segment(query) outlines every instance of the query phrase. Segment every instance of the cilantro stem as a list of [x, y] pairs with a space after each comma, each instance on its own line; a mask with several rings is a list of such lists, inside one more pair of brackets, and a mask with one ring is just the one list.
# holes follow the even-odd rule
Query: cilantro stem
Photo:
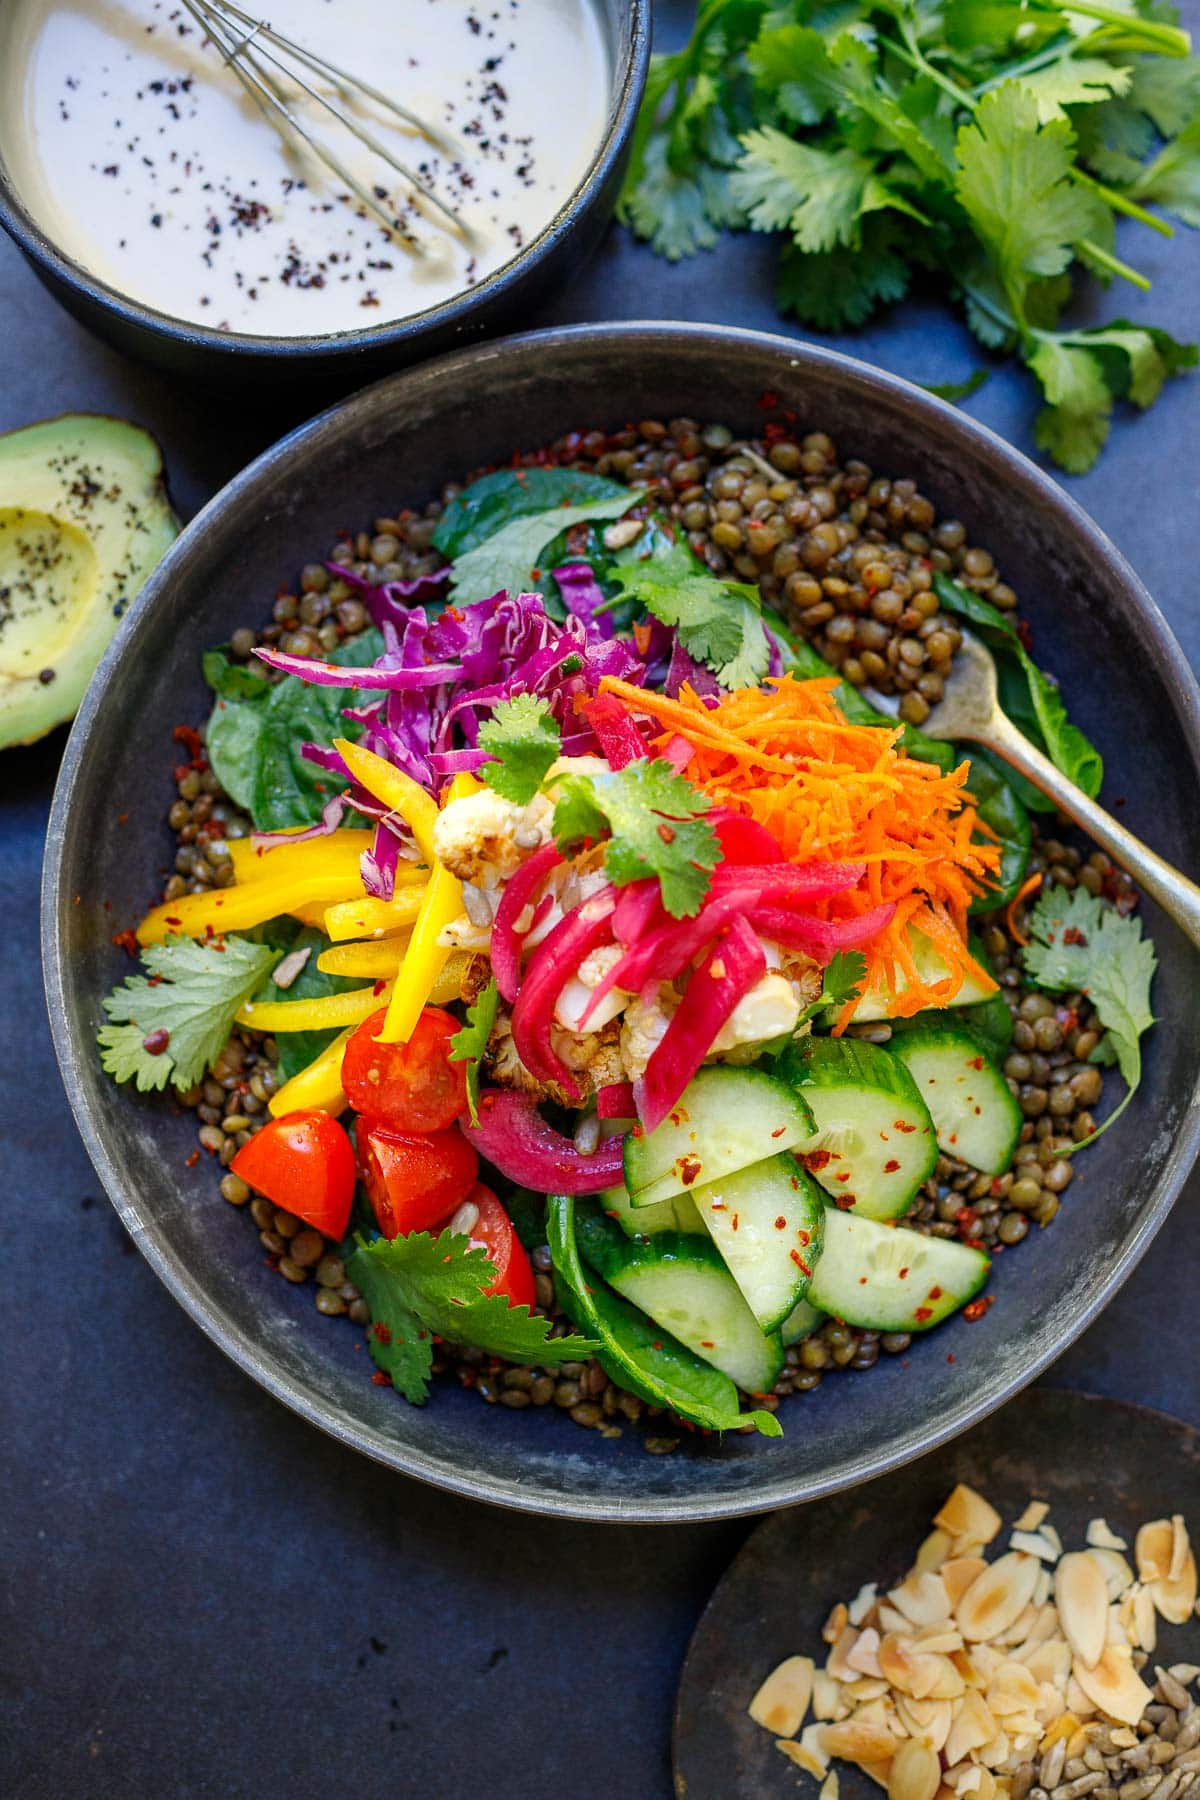
[[924, 74], [953, 99], [957, 105], [971, 107], [973, 103], [970, 93], [952, 81], [930, 62], [921, 50], [909, 20], [902, 16], [897, 21], [904, 44], [897, 44], [895, 40], [886, 38], [881, 40], [903, 60]]
[[1158, 217], [1123, 194], [1098, 181], [1076, 165], [1070, 170], [1071, 178], [1093, 191], [1113, 210], [1135, 219], [1169, 239], [1174, 236], [1174, 230], [1170, 223]]
[[1189, 33], [1178, 28], [1128, 14], [1094, 0], [1067, 0], [1061, 5], [1058, 0], [1031, 0], [1033, 6], [1060, 13], [1068, 11], [1092, 18], [1116, 28], [1131, 42], [1136, 39], [1157, 53], [1178, 58], [1186, 57], [1192, 48]]
[[1056, 39], [1052, 45], [1046, 46], [1024, 59], [1001, 68], [997, 73], [971, 90], [973, 99], [978, 100], [986, 93], [1010, 80], [1017, 80], [1068, 59], [1084, 39]]
[[1142, 291], [1151, 291], [1152, 282], [1131, 266], [1089, 240], [1084, 239], [1077, 242], [1076, 249], [1083, 254], [1094, 264], [1125, 280]]

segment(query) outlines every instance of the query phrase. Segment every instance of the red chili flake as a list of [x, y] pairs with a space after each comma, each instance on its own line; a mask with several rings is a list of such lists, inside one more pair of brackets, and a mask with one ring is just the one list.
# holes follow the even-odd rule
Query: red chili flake
[[973, 1110], [976, 1116], [980, 1116], [982, 1110], [980, 1106], [976, 1105]]
[[838, 1173], [834, 1176], [835, 1180], [841, 1183], [846, 1182], [851, 1178], [851, 1171], [846, 1170]]
[[981, 1239], [974, 1237], [967, 1237], [962, 1240], [966, 1247], [977, 1250], [982, 1250], [984, 1247]]
[[117, 815], [116, 821], [119, 825], [123, 825], [128, 822], [130, 814], [126, 811]]
[[379, 1386], [392, 1386], [392, 1378], [387, 1372], [380, 1370], [375, 1370], [371, 1378], [373, 1384]]
[[965, 1205], [955, 1212], [955, 1222], [960, 1226], [967, 1227], [974, 1226], [977, 1222], [977, 1215], [973, 1209]]
[[964, 1318], [970, 1322], [975, 1322], [982, 1318], [994, 1303], [994, 1296], [983, 1296], [969, 1303], [963, 1310]]
[[[162, 984], [164, 976], [157, 974], [147, 977], [147, 987], [155, 987]], [[242, 1091], [246, 1091], [244, 1087]]]
[[844, 1193], [833, 1196], [835, 1204], [838, 1209], [847, 1211], [853, 1209], [856, 1204], [856, 1195], [849, 1193]]
[[694, 1155], [688, 1154], [676, 1160], [676, 1167], [680, 1180], [687, 1186], [693, 1185], [702, 1172], [703, 1166], [701, 1160]]
[[535, 567], [531, 571], [531, 576], [534, 581], [541, 580], [542, 572], [540, 568]]
[[113, 935], [111, 941], [114, 946], [125, 950], [133, 959], [137, 958], [139, 948], [134, 930], [128, 928]]
[[917, 1307], [914, 1312], [914, 1318], [919, 1322], [924, 1322], [928, 1320], [932, 1317], [932, 1308], [926, 1307]]
[[661, 822], [657, 827], [657, 834], [665, 845], [669, 845], [674, 842], [676, 835], [674, 828], [665, 822]]
[[663, 1347], [661, 1340], [654, 1340], [651, 1347], [657, 1352], [661, 1351]]
[[195, 1167], [200, 1162], [200, 1150], [193, 1150], [185, 1160], [185, 1165], [189, 1168]]
[[160, 1027], [150, 1032], [142, 1041], [142, 1048], [149, 1056], [157, 1056], [164, 1053], [167, 1049], [170, 1041], [170, 1031]]
[[716, 1348], [715, 1341], [711, 1340], [700, 1340], [700, 1347], [708, 1349]]
[[810, 1241], [810, 1235], [805, 1229], [798, 1229], [796, 1235], [798, 1240], [802, 1246], [807, 1246]]
[[949, 1364], [955, 1364], [956, 1359], [953, 1353], [947, 1353], [946, 1358], [946, 1362]]
[[723, 958], [717, 957], [712, 960], [709, 967], [709, 974], [712, 979], [717, 980], [723, 980], [727, 972], [725, 963]]
[[380, 996], [388, 985], [384, 979], [379, 979], [373, 985], [373, 996], [376, 997]]
[[780, 1230], [786, 1229], [787, 1224], [787, 1220], [784, 1215], [780, 1215], [775, 1219], [774, 1224], [775, 1229]]
[[1086, 947], [1089, 941], [1086, 936], [1078, 927], [1070, 926], [1062, 932], [1062, 940], [1065, 944], [1080, 945]]
[[739, 1228], [739, 1214], [733, 1213], [731, 1221], [731, 1228], [734, 1232]]
[[883, 1171], [889, 1173], [896, 1172], [901, 1166], [899, 1161], [893, 1158], [888, 1160], [883, 1166]]
[[794, 1249], [790, 1251], [790, 1258], [805, 1276], [811, 1276], [811, 1269], [805, 1262], [798, 1250]]
[[895, 1120], [893, 1123], [893, 1128], [903, 1133], [911, 1133], [917, 1130], [916, 1126], [903, 1120]]
[[778, 395], [773, 390], [765, 389], [760, 395], [756, 403], [760, 409], [766, 411], [777, 410], [780, 404]]
[[771, 1139], [777, 1139], [783, 1135], [787, 1129], [784, 1125], [770, 1132]]
[[380, 1344], [389, 1344], [392, 1340], [392, 1331], [384, 1322], [374, 1322], [371, 1327], [372, 1334]]
[[641, 1139], [644, 1134], [644, 1130], [640, 1123], [635, 1123], [631, 1126], [630, 1135], [635, 1139]]
[[811, 1173], [816, 1173], [826, 1168], [832, 1158], [833, 1153], [827, 1150], [821, 1149], [806, 1154], [803, 1159], [806, 1169]]
[[977, 1071], [982, 1071], [984, 1066], [984, 1059], [981, 1055], [968, 1060], [968, 1066]]
[[885, 1143], [889, 1142], [889, 1136], [885, 1131], [880, 1131], [878, 1135], [881, 1141]]
[[794, 1191], [799, 1191], [800, 1184], [798, 1177], [793, 1175], [789, 1177], [790, 1184]]

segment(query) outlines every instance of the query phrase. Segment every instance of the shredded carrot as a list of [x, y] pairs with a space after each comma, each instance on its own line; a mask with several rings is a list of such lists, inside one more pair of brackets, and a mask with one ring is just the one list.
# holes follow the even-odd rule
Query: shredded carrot
[[1017, 944], [1023, 948], [1030, 942], [1027, 934], [1023, 933], [1017, 924], [1015, 915], [1017, 907], [1040, 887], [1044, 878], [1040, 872], [1036, 872], [1027, 878], [1007, 906], [1005, 916], [1009, 933]]
[[[836, 678], [801, 681], [785, 675], [760, 688], [738, 689], [711, 705], [685, 684], [676, 700], [606, 677], [601, 688], [664, 728], [655, 747], [681, 735], [694, 749], [686, 776], [717, 804], [752, 817], [772, 834], [785, 857], [795, 862], [861, 861], [867, 870], [857, 887], [815, 905], [813, 911], [832, 921], [851, 920], [883, 904], [895, 908], [890, 921], [864, 948], [870, 985], [888, 993], [892, 1012], [903, 1015], [951, 1003], [968, 976], [987, 990], [995, 985], [967, 949], [967, 913], [971, 902], [993, 885], [1000, 863], [999, 846], [979, 820], [967, 786], [967, 763], [949, 772], [905, 755], [900, 748], [901, 730], [851, 724], [833, 699]], [[940, 979], [921, 978], [910, 932], [922, 933], [948, 970]], [[843, 1030], [855, 1007], [851, 1001], [836, 1024]]]

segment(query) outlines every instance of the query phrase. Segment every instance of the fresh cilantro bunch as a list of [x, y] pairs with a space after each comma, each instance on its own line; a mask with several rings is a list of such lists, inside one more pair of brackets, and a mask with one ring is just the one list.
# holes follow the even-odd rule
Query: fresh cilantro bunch
[[481, 1246], [472, 1246], [469, 1237], [444, 1230], [436, 1238], [425, 1232], [367, 1242], [360, 1239], [346, 1261], [347, 1274], [363, 1294], [372, 1315], [367, 1338], [373, 1358], [407, 1400], [418, 1405], [427, 1398], [435, 1335], [514, 1362], [553, 1368], [564, 1362], [586, 1360], [598, 1346], [594, 1340], [575, 1335], [550, 1337], [551, 1321], [524, 1306], [511, 1307], [506, 1295], [486, 1292], [496, 1281], [496, 1269]]
[[1069, 891], [1053, 885], [1043, 891], [1029, 917], [1031, 940], [1024, 953], [1025, 971], [1039, 986], [1053, 993], [1085, 991], [1106, 1033], [1092, 1060], [1116, 1062], [1128, 1086], [1126, 1096], [1093, 1135], [1074, 1147], [1075, 1151], [1094, 1141], [1124, 1111], [1141, 1081], [1140, 1036], [1155, 1022], [1150, 1007], [1150, 990], [1157, 964], [1155, 951], [1136, 917], [1124, 916], [1081, 887]]
[[1088, 330], [1059, 326], [1079, 267], [1147, 289], [1151, 283], [1114, 252], [1115, 219], [1127, 215], [1169, 237], [1174, 228], [1148, 205], [1200, 227], [1200, 62], [1162, 0], [849, 0], [835, 8], [800, 0], [769, 8], [764, 0], [708, 0], [685, 49], [653, 61], [621, 207], [628, 224], [671, 260], [708, 248], [730, 227], [785, 233], [777, 296], [782, 309], [823, 330], [843, 330], [903, 296], [918, 269], [964, 305], [971, 329], [988, 348], [1018, 354], [1037, 378], [1046, 402], [1035, 425], [1038, 445], [1071, 473], [1090, 468], [1105, 441], [1115, 400], [1150, 406], [1168, 377], [1196, 364], [1196, 347], [1121, 318]]
[[161, 1090], [170, 1081], [182, 1092], [199, 1082], [227, 1044], [237, 1012], [257, 992], [282, 953], [276, 948], [233, 935], [204, 944], [177, 935], [142, 951], [145, 974], [132, 975], [101, 1002], [110, 1022], [97, 1033], [103, 1067], [118, 1083], [134, 1079], [139, 1091]]
[[709, 874], [723, 855], [716, 832], [703, 816], [711, 802], [662, 758], [639, 758], [618, 771], [594, 776], [568, 774], [557, 780], [553, 832], [560, 849], [570, 853], [587, 840], [607, 840], [604, 867], [609, 880], [619, 887], [655, 875], [659, 879], [664, 909], [674, 917], [695, 916], [709, 889]]

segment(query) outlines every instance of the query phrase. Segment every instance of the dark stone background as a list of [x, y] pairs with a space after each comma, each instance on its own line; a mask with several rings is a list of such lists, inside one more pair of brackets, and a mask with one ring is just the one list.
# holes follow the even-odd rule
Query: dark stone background
[[[655, 1800], [668, 1794], [671, 1701], [686, 1640], [712, 1586], [749, 1526], [602, 1529], [486, 1511], [386, 1473], [319, 1436], [256, 1388], [187, 1321], [136, 1253], [97, 1186], [66, 1107], [46, 1027], [36, 944], [41, 843], [64, 733], [0, 762], [0, 913], [7, 940], [0, 1024], [0, 1145], [3, 1149], [5, 1345], [0, 1417], [6, 1479], [0, 1511], [4, 1620], [0, 1649], [0, 1792], [27, 1800], [104, 1796], [311, 1797], [344, 1786], [361, 1800], [398, 1796]], [[185, 517], [310, 406], [187, 393], [107, 350], [58, 310], [7, 242], [0, 244], [0, 430], [66, 409], [106, 410], [142, 422], [162, 439], [176, 506]], [[1194, 664], [1200, 657], [1196, 567], [1200, 386], [1178, 380], [1146, 418], [1125, 412], [1096, 471], [1069, 484], [1146, 579]], [[1051, 1382], [1145, 1401], [1200, 1424], [1196, 1289], [1200, 1183], [1194, 1177], [1159, 1240], [1106, 1314], [1052, 1371]], [[709, 319], [774, 330], [771, 253], [764, 241], [741, 238], [692, 263], [668, 268], [615, 227], [583, 279], [527, 325], [619, 317]], [[959, 380], [983, 359], [960, 322], [932, 296], [911, 300], [855, 338], [826, 340], [919, 381]], [[1134, 225], [1119, 246], [1154, 279], [1154, 294], [1093, 295], [1096, 308], [1197, 335], [1200, 239], [1183, 231], [1173, 245]], [[1025, 377], [1004, 368], [969, 403], [971, 412], [1028, 451], [1035, 397]]]

